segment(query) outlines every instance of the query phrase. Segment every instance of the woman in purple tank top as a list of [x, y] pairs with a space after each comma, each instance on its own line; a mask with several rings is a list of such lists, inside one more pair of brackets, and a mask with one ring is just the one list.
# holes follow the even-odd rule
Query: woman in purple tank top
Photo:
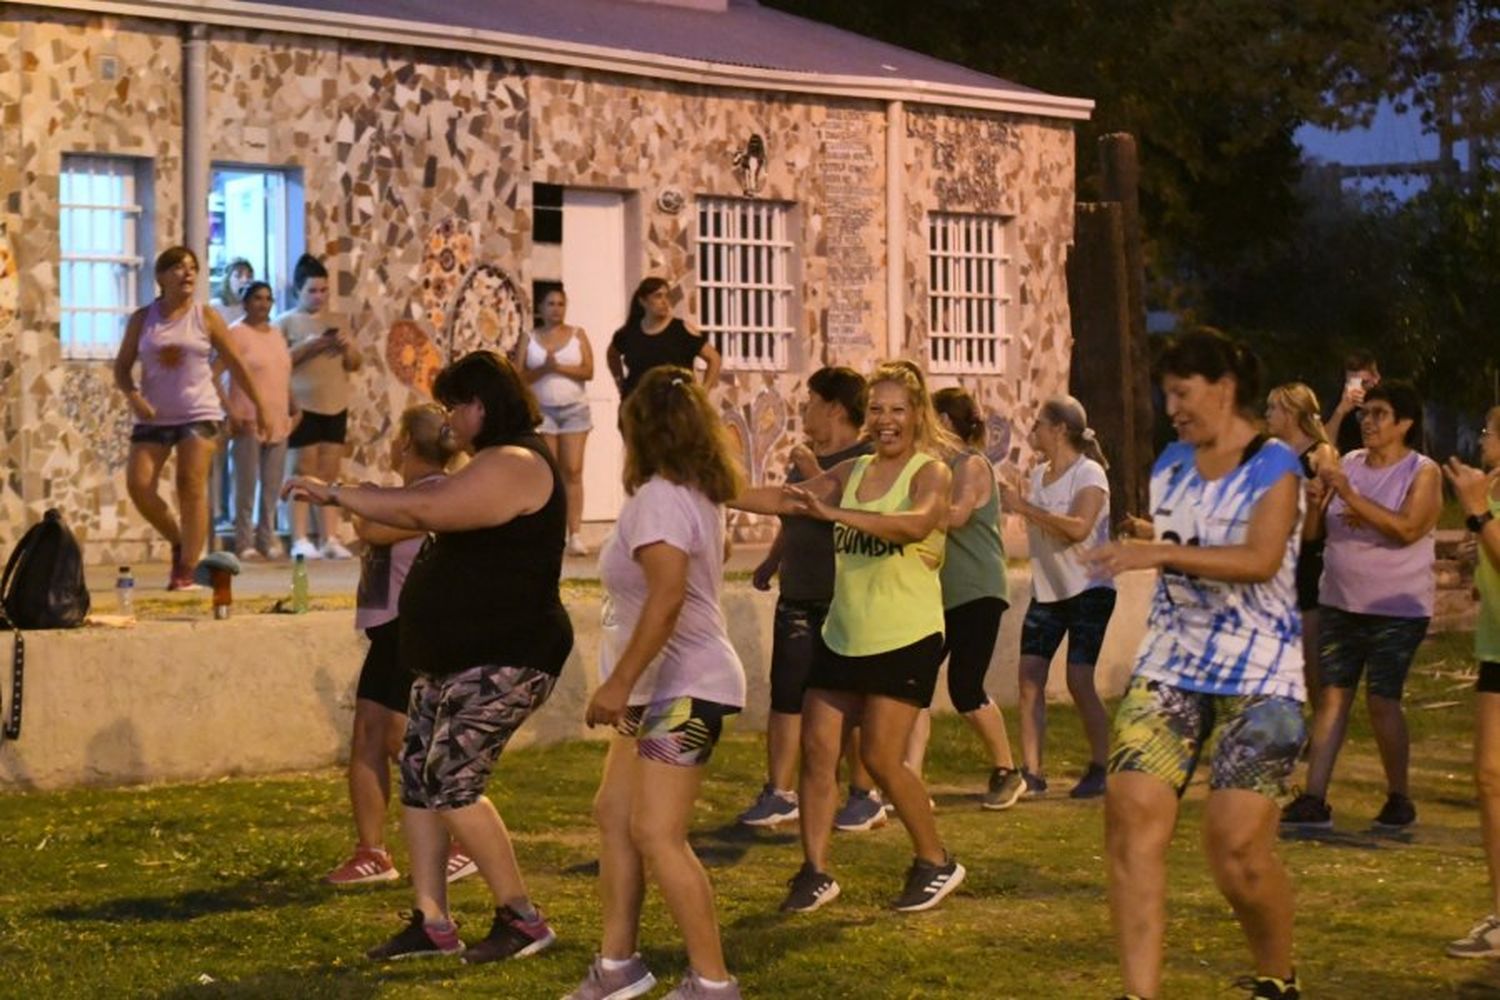
[[[168, 590], [193, 589], [192, 570], [206, 542], [209, 526], [207, 479], [224, 412], [212, 372], [215, 355], [254, 404], [258, 436], [269, 439], [264, 405], [228, 335], [227, 327], [218, 312], [193, 300], [200, 266], [194, 252], [183, 246], [170, 247], [157, 258], [154, 274], [162, 292], [156, 300], [131, 315], [113, 366], [114, 378], [135, 416], [126, 468], [127, 490], [138, 511], [171, 544], [172, 560]], [[159, 482], [163, 466], [176, 450], [177, 515], [160, 495]], [[137, 387], [133, 369], [140, 362], [141, 384]]]
[[1402, 830], [1416, 821], [1408, 786], [1409, 739], [1401, 701], [1405, 679], [1434, 609], [1435, 528], [1441, 507], [1441, 475], [1436, 463], [1415, 449], [1421, 438], [1422, 399], [1409, 383], [1387, 380], [1367, 391], [1358, 415], [1364, 446], [1318, 468], [1318, 476], [1329, 495], [1321, 510], [1315, 505], [1306, 522], [1307, 537], [1326, 536], [1323, 572], [1319, 588], [1321, 689], [1315, 706], [1306, 792], [1287, 806], [1282, 815], [1283, 827], [1332, 828], [1332, 811], [1325, 797], [1362, 673], [1366, 675], [1367, 705], [1388, 786], [1388, 797], [1374, 824]]

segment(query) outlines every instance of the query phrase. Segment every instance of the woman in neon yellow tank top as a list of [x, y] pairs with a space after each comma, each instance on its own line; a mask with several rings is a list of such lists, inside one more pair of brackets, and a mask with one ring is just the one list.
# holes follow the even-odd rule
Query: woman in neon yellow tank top
[[805, 863], [791, 882], [782, 910], [807, 913], [835, 899], [841, 890], [826, 869], [837, 797], [836, 771], [844, 729], [856, 723], [862, 727], [861, 756], [911, 835], [916, 856], [895, 907], [906, 912], [935, 906], [964, 879], [965, 871], [942, 846], [925, 786], [903, 761], [907, 741], [921, 709], [930, 704], [942, 655], [943, 610], [939, 577], [952, 479], [947, 464], [935, 457], [949, 447], [918, 369], [904, 361], [881, 365], [871, 376], [867, 426], [875, 454], [851, 459], [798, 486], [765, 487], [748, 491], [732, 505], [756, 513], [802, 515], [828, 520], [834, 524], [836, 573], [834, 595], [808, 681], [803, 707], [800, 817]]

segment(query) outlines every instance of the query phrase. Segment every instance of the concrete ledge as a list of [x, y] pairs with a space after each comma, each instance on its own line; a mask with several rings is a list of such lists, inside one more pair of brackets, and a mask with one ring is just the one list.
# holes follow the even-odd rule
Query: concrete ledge
[[[0, 743], [0, 788], [39, 789], [201, 779], [325, 767], [347, 758], [355, 686], [365, 646], [347, 611], [297, 616], [248, 615], [224, 621], [144, 622], [129, 630], [101, 628], [27, 633], [23, 731], [19, 741]], [[569, 604], [578, 642], [552, 698], [517, 736], [517, 746], [607, 735], [582, 726], [583, 707], [597, 682], [599, 599], [583, 598]], [[724, 606], [732, 638], [747, 668], [749, 698], [746, 710], [734, 723], [741, 732], [763, 729], [768, 699], [768, 670], [774, 597], [741, 584], [725, 587]], [[1141, 572], [1126, 577], [1102, 653], [1096, 683], [1106, 696], [1122, 692], [1145, 622], [1152, 576]], [[988, 683], [993, 697], [1006, 706], [1015, 704], [1019, 636], [1030, 582], [1024, 574], [1012, 574], [1012, 592], [1018, 600], [1005, 615]], [[0, 688], [9, 692], [10, 636], [0, 639]], [[1049, 680], [1049, 696], [1066, 699], [1064, 672], [1057, 668]], [[934, 710], [952, 711], [942, 683]]]

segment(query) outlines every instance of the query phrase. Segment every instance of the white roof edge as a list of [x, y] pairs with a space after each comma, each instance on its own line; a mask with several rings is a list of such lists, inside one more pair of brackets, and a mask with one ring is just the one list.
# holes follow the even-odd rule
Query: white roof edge
[[248, 21], [263, 20], [265, 30], [481, 53], [527, 61], [714, 86], [770, 90], [886, 101], [893, 100], [1074, 120], [1088, 120], [1094, 101], [1024, 90], [1014, 92], [922, 81], [819, 74], [735, 65], [447, 25], [431, 27], [404, 20], [347, 15], [245, 0], [25, 0], [18, 5], [245, 28]]

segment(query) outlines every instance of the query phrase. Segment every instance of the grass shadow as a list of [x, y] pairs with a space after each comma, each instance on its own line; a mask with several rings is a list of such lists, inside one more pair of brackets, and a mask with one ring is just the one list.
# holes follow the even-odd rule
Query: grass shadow
[[1383, 850], [1386, 846], [1371, 835], [1371, 831], [1357, 832], [1323, 829], [1282, 829], [1279, 834], [1279, 839], [1283, 842], [1317, 842], [1328, 846], [1375, 851]]
[[300, 873], [277, 870], [269, 870], [234, 883], [209, 889], [194, 889], [167, 896], [140, 896], [112, 899], [86, 905], [63, 905], [43, 912], [47, 917], [66, 922], [89, 921], [142, 921], [183, 922], [209, 915], [258, 910], [268, 908], [315, 904], [328, 898], [335, 890], [310, 882]]

